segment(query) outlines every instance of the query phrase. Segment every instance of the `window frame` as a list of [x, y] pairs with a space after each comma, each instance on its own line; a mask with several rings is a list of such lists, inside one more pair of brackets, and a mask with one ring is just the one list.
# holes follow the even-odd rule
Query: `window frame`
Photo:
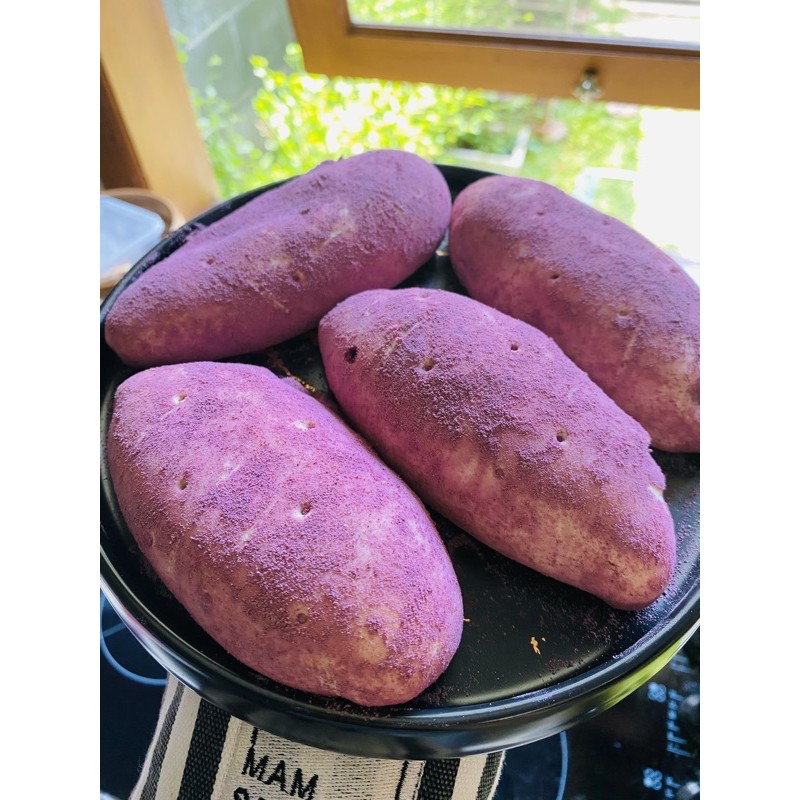
[[219, 191], [191, 103], [188, 88], [177, 55], [161, 0], [100, 0], [100, 155], [101, 187], [107, 189], [130, 187], [146, 188], [163, 195], [174, 204], [188, 220], [219, 201]]
[[308, 71], [335, 76], [435, 83], [551, 97], [570, 97], [587, 71], [593, 71], [603, 92], [601, 100], [696, 110], [700, 104], [700, 46], [640, 40], [614, 40], [591, 37], [537, 36], [418, 28], [354, 23], [350, 16], [346, 0], [286, 0]]
[[[606, 100], [680, 108], [699, 108], [699, 50], [636, 44], [617, 45], [554, 38], [522, 39], [515, 37], [353, 25], [344, 0], [287, 0], [309, 71], [345, 76], [442, 83], [533, 94], [543, 97], [568, 97], [586, 69], [596, 69]], [[101, 187], [140, 186], [166, 195], [188, 220], [221, 199], [196, 121], [161, 0], [100, 0], [100, 103]]]

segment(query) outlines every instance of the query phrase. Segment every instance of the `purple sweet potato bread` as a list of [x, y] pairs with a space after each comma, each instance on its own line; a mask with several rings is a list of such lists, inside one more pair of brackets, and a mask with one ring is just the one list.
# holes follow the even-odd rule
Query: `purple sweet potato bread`
[[424, 506], [402, 481], [382, 463], [364, 441], [319, 402], [261, 367], [232, 363], [200, 362], [152, 368], [135, 374], [117, 388], [107, 442], [107, 458], [114, 489], [128, 527], [156, 573], [198, 624], [236, 659], [274, 680], [304, 691], [376, 706], [407, 702], [436, 680], [448, 665], [461, 639], [463, 620], [461, 593], [449, 556]]
[[364, 289], [396, 286], [432, 256], [448, 225], [452, 202], [446, 182], [436, 167], [411, 153], [380, 149], [334, 162], [325, 162], [309, 172], [263, 194], [213, 224], [190, 235], [182, 247], [140, 275], [117, 299], [107, 315], [105, 334], [107, 343], [127, 364], [139, 367], [234, 356], [268, 347], [314, 328], [324, 313], [347, 296]]
[[497, 175], [474, 182], [458, 195], [453, 206], [449, 244], [450, 259], [460, 280], [472, 297], [533, 325], [553, 338], [570, 358], [620, 406], [647, 430], [655, 447], [671, 452], [700, 452], [699, 287], [666, 253], [624, 223], [598, 212], [547, 183]]
[[429, 506], [495, 550], [551, 577], [591, 593], [619, 609], [640, 609], [655, 601], [667, 586], [675, 564], [676, 542], [673, 521], [663, 497], [665, 477], [651, 456], [647, 431], [621, 409], [545, 335], [533, 327], [467, 297], [443, 290], [415, 289], [365, 291], [337, 305], [320, 322], [319, 339], [327, 380], [348, 419]]

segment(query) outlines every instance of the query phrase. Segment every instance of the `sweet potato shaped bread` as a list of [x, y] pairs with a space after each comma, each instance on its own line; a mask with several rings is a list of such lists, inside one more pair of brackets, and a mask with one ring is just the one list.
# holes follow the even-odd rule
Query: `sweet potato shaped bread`
[[365, 289], [396, 286], [432, 256], [449, 223], [451, 200], [446, 182], [436, 167], [413, 154], [382, 149], [323, 164], [275, 189], [266, 192], [206, 228], [193, 233], [182, 247], [141, 274], [117, 299], [108, 314], [105, 329], [106, 343], [128, 364], [139, 367], [234, 356], [268, 347], [313, 328], [328, 309], [349, 295]]
[[672, 452], [698, 452], [700, 444], [699, 305], [699, 287], [671, 258], [630, 227], [587, 206], [549, 184], [522, 178], [494, 176], [476, 181], [459, 194], [453, 206], [449, 244], [451, 263], [471, 297], [527, 322], [549, 335], [616, 403], [645, 427], [655, 447]]
[[464, 619], [460, 589], [446, 550], [424, 506], [355, 433], [319, 402], [261, 368], [244, 364], [201, 362], [153, 368], [133, 375], [117, 388], [107, 442], [107, 458], [114, 489], [125, 519], [141, 550], [170, 591], [207, 633], [242, 663], [285, 685], [320, 695], [340, 696], [364, 705], [400, 704], [419, 694], [445, 670], [459, 643]]
[[415, 289], [369, 291], [347, 299], [326, 315], [320, 323], [319, 338], [327, 380], [345, 414], [425, 502], [478, 539], [507, 556], [545, 574], [589, 592], [620, 609], [641, 609], [652, 602], [665, 590], [674, 567], [676, 545], [673, 522], [662, 495], [666, 479], [650, 455], [648, 434], [569, 360], [551, 339], [532, 327], [469, 298], [446, 291]]

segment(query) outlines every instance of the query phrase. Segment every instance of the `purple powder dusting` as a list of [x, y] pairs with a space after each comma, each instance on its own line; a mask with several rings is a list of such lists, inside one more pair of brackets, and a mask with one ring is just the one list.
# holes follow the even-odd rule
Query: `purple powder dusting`
[[602, 214], [549, 184], [522, 178], [495, 175], [475, 182], [458, 195], [453, 207], [448, 248], [454, 269], [471, 296], [544, 331], [624, 409], [648, 430], [656, 447], [675, 452], [699, 452], [699, 288], [669, 256], [624, 223]]
[[449, 222], [451, 203], [446, 181], [435, 167], [414, 154], [383, 149], [320, 165], [316, 169], [258, 197], [206, 228], [193, 233], [184, 245], [139, 276], [119, 297], [108, 314], [105, 331], [107, 343], [127, 364], [138, 367], [227, 357], [256, 351], [312, 329], [325, 312], [349, 295], [365, 289], [395, 286], [432, 256]]
[[329, 384], [348, 418], [430, 506], [464, 530], [510, 558], [597, 595], [619, 608], [641, 608], [662, 593], [675, 562], [675, 536], [668, 508], [656, 493], [665, 487], [664, 476], [650, 455], [648, 434], [568, 360], [551, 339], [530, 326], [468, 298], [445, 291], [413, 288], [364, 292], [341, 303], [322, 319], [318, 337]]
[[455, 653], [461, 634], [463, 611], [459, 587], [446, 550], [422, 504], [349, 428], [317, 401], [265, 369], [250, 365], [204, 362], [155, 368], [137, 373], [118, 387], [106, 451], [115, 491], [130, 531], [163, 582], [206, 632], [243, 663], [278, 682], [313, 693], [342, 695], [363, 705], [391, 704], [412, 698], [439, 676]]

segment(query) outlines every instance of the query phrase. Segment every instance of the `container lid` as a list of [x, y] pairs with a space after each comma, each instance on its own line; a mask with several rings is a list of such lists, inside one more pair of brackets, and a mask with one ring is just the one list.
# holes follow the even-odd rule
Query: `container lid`
[[157, 214], [116, 198], [101, 196], [100, 201], [100, 274], [124, 264], [133, 265], [153, 247], [158, 243], [165, 230], [164, 220]]

